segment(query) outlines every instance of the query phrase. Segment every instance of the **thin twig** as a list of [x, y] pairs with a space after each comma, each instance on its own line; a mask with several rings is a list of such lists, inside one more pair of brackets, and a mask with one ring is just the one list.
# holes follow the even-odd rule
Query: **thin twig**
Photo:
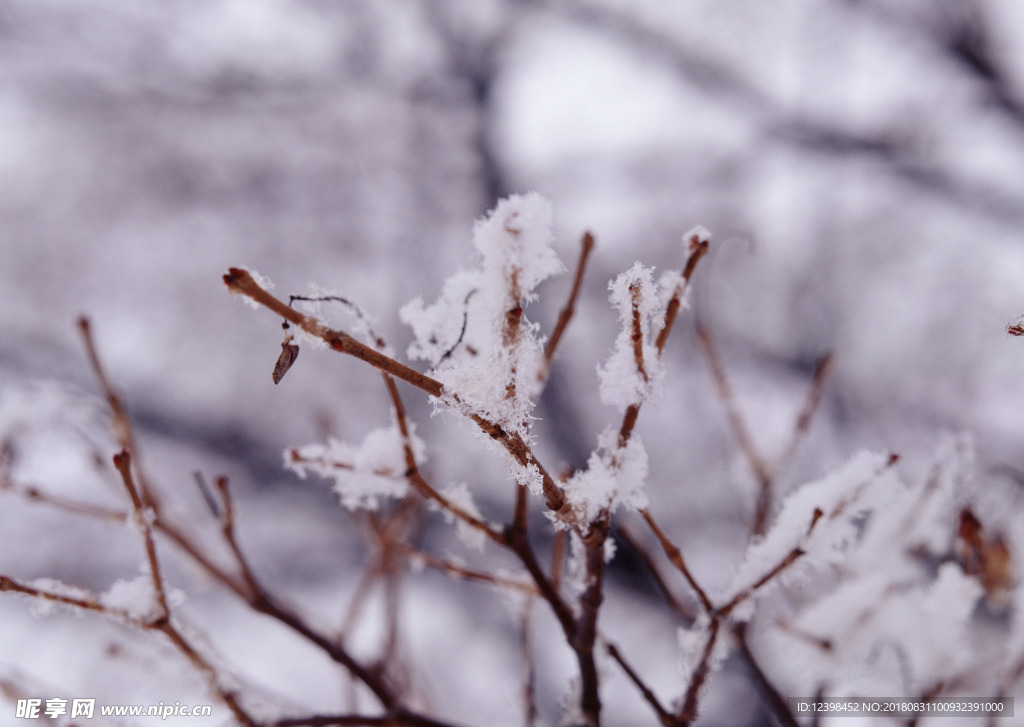
[[[385, 373], [402, 380], [432, 396], [440, 398], [444, 393], [443, 385], [439, 381], [363, 344], [344, 332], [331, 329], [314, 317], [303, 315], [272, 295], [260, 286], [247, 270], [231, 267], [223, 279], [229, 290], [246, 296], [314, 336], [326, 342], [333, 350], [356, 357]], [[529, 446], [518, 433], [508, 433], [500, 426], [472, 412], [469, 417], [483, 432], [502, 445], [520, 467], [534, 469], [540, 476], [542, 489], [547, 506], [562, 519], [571, 519], [572, 514], [564, 495], [551, 476], [534, 455]], [[459, 402], [458, 397], [453, 395], [454, 401]]]
[[166, 613], [162, 617], [141, 619], [127, 611], [109, 607], [92, 594], [71, 595], [29, 585], [5, 576], [0, 576], [0, 592], [16, 592], [44, 601], [48, 601], [99, 614], [129, 624], [142, 631], [154, 631], [163, 634], [183, 656], [187, 658], [197, 670], [205, 676], [216, 694], [229, 708], [239, 723], [248, 727], [254, 727], [255, 722], [239, 702], [235, 693], [223, 687], [216, 669], [181, 633]]
[[220, 496], [220, 518], [222, 534], [237, 564], [243, 579], [252, 595], [260, 592], [261, 588], [249, 563], [238, 543], [235, 532], [235, 510], [229, 487], [228, 478], [220, 475], [215, 481], [215, 485]]
[[817, 361], [813, 372], [804, 403], [797, 418], [788, 446], [782, 455], [777, 459], [775, 467], [776, 471], [782, 470], [791, 460], [796, 450], [806, 433], [823, 397], [827, 381], [833, 367], [834, 359], [831, 353], [827, 353]]
[[642, 562], [646, 571], [653, 581], [655, 586], [666, 602], [681, 619], [688, 623], [693, 621], [695, 617], [692, 608], [685, 605], [679, 600], [669, 587], [662, 574], [648, 550], [638, 542], [630, 529], [623, 525], [619, 525], [615, 531], [615, 538], [622, 541]]
[[538, 714], [535, 689], [536, 675], [534, 664], [532, 630], [531, 626], [532, 602], [528, 600], [524, 603], [520, 627], [521, 637], [522, 654], [525, 674], [522, 691], [524, 704], [524, 727], [534, 727]]
[[682, 722], [687, 725], [697, 718], [697, 703], [699, 694], [711, 671], [711, 663], [722, 622], [721, 618], [713, 618], [709, 624], [707, 640], [699, 661], [691, 676], [689, 685], [679, 708], [677, 715]]
[[670, 562], [676, 567], [693, 590], [705, 611], [710, 612], [714, 611], [714, 606], [704, 590], [697, 582], [686, 564], [680, 549], [671, 542], [658, 525], [649, 510], [645, 508], [640, 513], [658, 540]]
[[[143, 520], [166, 535], [198, 564], [218, 581], [249, 604], [252, 609], [276, 620], [318, 647], [329, 657], [366, 685], [386, 709], [393, 710], [400, 707], [398, 696], [383, 676], [360, 663], [344, 648], [315, 630], [302, 618], [271, 596], [259, 583], [239, 549], [232, 548], [232, 552], [243, 575], [243, 583], [212, 562], [186, 533], [164, 517], [154, 491], [147, 483], [139, 468], [135, 467], [137, 479], [131, 477], [130, 460], [122, 459], [118, 468], [128, 473], [129, 479], [140, 502], [152, 516], [153, 521]], [[94, 345], [88, 320], [84, 317], [78, 320], [91, 364], [112, 409], [115, 434], [127, 453], [135, 441], [133, 427], [127, 411], [116, 394], [105, 372]]]
[[604, 645], [609, 655], [623, 670], [631, 681], [658, 716], [660, 723], [666, 727], [671, 727], [679, 722], [661, 703], [653, 691], [625, 659], [615, 644], [605, 641]]
[[165, 621], [170, 615], [161, 569], [153, 537], [152, 519], [153, 515], [144, 505], [133, 478], [131, 456], [126, 448], [114, 455], [113, 462], [121, 477], [132, 504], [133, 515], [142, 536], [154, 594], [160, 611], [155, 621]]
[[331, 329], [314, 317], [304, 315], [267, 292], [256, 282], [248, 271], [240, 268], [230, 268], [228, 274], [223, 276], [224, 282], [230, 290], [247, 296], [311, 335], [324, 341], [334, 350], [351, 355], [416, 387], [435, 397], [441, 397], [443, 387], [440, 382], [360, 342], [346, 333]]
[[656, 340], [655, 345], [658, 355], [662, 355], [688, 287], [698, 264], [707, 253], [709, 248], [709, 240], [701, 238], [698, 234], [694, 234], [689, 241], [687, 260], [682, 275], [684, 283], [676, 288], [667, 306], [663, 325]]
[[406, 470], [404, 474], [411, 486], [424, 498], [435, 503], [448, 512], [471, 527], [481, 532], [491, 540], [500, 543], [504, 542], [503, 534], [487, 523], [454, 503], [431, 486], [423, 476], [416, 461], [407, 420], [406, 411], [394, 379], [388, 374], [384, 372], [383, 377], [394, 410], [394, 414], [402, 439]]
[[[689, 241], [686, 264], [682, 276], [682, 281], [673, 292], [666, 309], [660, 330], [655, 342], [655, 347], [658, 357], [662, 355], [682, 304], [683, 299], [697, 265], [708, 251], [709, 241], [694, 234]], [[619, 446], [624, 447], [631, 437], [641, 407], [641, 403], [635, 403], [626, 408], [619, 432]], [[634, 299], [633, 322], [634, 350], [639, 369], [646, 379], [643, 367], [642, 342], [637, 341], [638, 312], [636, 303]]]
[[772, 580], [795, 563], [805, 553], [801, 548], [797, 547], [791, 550], [783, 559], [750, 586], [737, 594], [723, 606], [716, 610], [722, 617], [730, 615], [733, 610]]
[[697, 329], [697, 336], [713, 377], [719, 396], [724, 406], [731, 429], [754, 474], [759, 489], [752, 528], [752, 535], [757, 536], [762, 535], [766, 529], [772, 494], [773, 474], [764, 457], [758, 449], [740, 412], [730, 383], [713, 337], [709, 329], [698, 322]]
[[575, 312], [575, 307], [581, 288], [586, 266], [590, 255], [595, 245], [595, 240], [592, 234], [588, 231], [582, 237], [579, 257], [577, 261], [571, 289], [567, 302], [560, 312], [555, 326], [545, 348], [543, 362], [538, 373], [538, 378], [542, 381], [546, 380], [557, 348], [566, 329]]
[[561, 587], [561, 580], [562, 570], [565, 558], [565, 551], [569, 534], [567, 530], [559, 529], [554, 534], [551, 557], [551, 581], [555, 590], [559, 591]]
[[125, 621], [132, 622], [133, 618], [128, 612], [108, 608], [90, 594], [73, 596], [35, 587], [7, 576], [0, 575], [0, 592], [11, 592], [18, 593], [42, 600], [49, 601], [76, 608], [112, 616]]
[[734, 625], [733, 632], [739, 647], [739, 651], [752, 675], [765, 704], [782, 727], [798, 727], [798, 723], [788, 705], [785, 699], [770, 681], [753, 654], [746, 637], [747, 623], [739, 623]]
[[50, 493], [39, 487], [32, 485], [27, 485], [5, 479], [0, 484], [0, 490], [6, 490], [28, 501], [47, 505], [55, 509], [73, 514], [116, 523], [125, 522], [128, 516], [125, 511], [101, 506]]
[[590, 523], [590, 531], [582, 537], [585, 550], [586, 586], [579, 600], [580, 612], [570, 644], [576, 654], [580, 669], [581, 689], [580, 708], [590, 727], [597, 727], [600, 722], [601, 702], [599, 692], [599, 678], [594, 651], [597, 637], [597, 619], [603, 600], [605, 565], [605, 545], [608, 536], [610, 517], [608, 511], [603, 511], [596, 522]]
[[528, 595], [535, 596], [540, 595], [537, 586], [525, 581], [499, 575], [490, 571], [476, 569], [435, 556], [407, 543], [396, 544], [410, 559], [419, 560], [422, 564], [448, 574], [455, 578], [484, 583], [503, 589], [518, 591]]

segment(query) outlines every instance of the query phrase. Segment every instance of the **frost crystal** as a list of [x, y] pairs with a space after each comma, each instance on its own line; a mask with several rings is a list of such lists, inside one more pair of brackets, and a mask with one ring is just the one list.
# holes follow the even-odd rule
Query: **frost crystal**
[[[376, 333], [373, 328], [375, 321], [368, 313], [355, 303], [346, 298], [339, 291], [323, 288], [312, 282], [307, 282], [307, 292], [303, 296], [294, 298], [294, 306], [305, 313], [321, 320], [333, 327], [331, 321], [337, 313], [345, 313], [345, 325], [339, 326], [355, 338], [393, 358], [394, 353]], [[301, 329], [297, 329], [294, 336], [302, 343], [308, 344], [319, 349], [327, 348], [327, 344], [319, 337], [310, 335]]]
[[647, 506], [647, 498], [643, 488], [648, 470], [648, 456], [640, 440], [635, 434], [624, 446], [619, 446], [617, 430], [608, 428], [600, 436], [598, 449], [591, 454], [586, 470], [575, 473], [564, 485], [565, 498], [572, 506], [579, 523], [589, 523], [595, 521], [603, 510], [614, 512], [620, 504], [630, 509], [640, 509]]
[[478, 270], [457, 272], [444, 285], [440, 299], [428, 307], [418, 298], [401, 309], [401, 319], [413, 329], [416, 339], [409, 349], [410, 357], [428, 360], [433, 366], [433, 375], [444, 384], [446, 403], [481, 416], [509, 431], [526, 435], [529, 428], [543, 350], [537, 327], [523, 317], [523, 307], [536, 298], [535, 286], [564, 269], [551, 245], [553, 212], [549, 201], [534, 193], [502, 200], [495, 209], [475, 226], [474, 242], [482, 262]]
[[609, 284], [610, 300], [619, 313], [620, 329], [612, 354], [598, 369], [600, 386], [599, 392], [602, 402], [624, 410], [632, 405], [641, 403], [659, 391], [664, 375], [652, 337], [658, 332], [663, 321], [662, 293], [654, 283], [651, 270], [636, 262], [633, 267], [621, 274]]
[[[373, 430], [358, 447], [332, 438], [325, 444], [316, 443], [285, 450], [285, 465], [302, 478], [309, 472], [334, 480], [333, 488], [347, 509], [377, 509], [381, 497], [404, 497], [408, 488], [403, 437], [397, 425]], [[411, 445], [417, 462], [422, 461], [424, 446], [409, 422]]]
[[865, 514], [886, 503], [900, 489], [889, 469], [889, 459], [884, 455], [862, 452], [849, 461], [845, 466], [817, 481], [803, 486], [785, 500], [768, 534], [760, 541], [751, 546], [726, 595], [727, 600], [746, 591], [781, 562], [797, 547], [803, 551], [802, 561], [832, 563], [840, 559], [859, 537]]

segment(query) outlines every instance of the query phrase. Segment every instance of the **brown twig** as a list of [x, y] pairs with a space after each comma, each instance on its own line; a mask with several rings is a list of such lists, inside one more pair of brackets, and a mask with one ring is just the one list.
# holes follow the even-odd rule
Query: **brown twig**
[[597, 637], [597, 619], [603, 601], [605, 562], [605, 545], [608, 535], [610, 520], [608, 512], [604, 511], [595, 522], [590, 524], [590, 531], [582, 538], [585, 550], [586, 585], [579, 601], [580, 611], [570, 644], [576, 655], [580, 669], [581, 683], [580, 707], [589, 727], [597, 727], [600, 723], [601, 702], [599, 692], [599, 678], [594, 650]]
[[224, 283], [231, 291], [245, 295], [315, 337], [324, 341], [334, 350], [351, 355], [436, 397], [441, 397], [443, 387], [440, 382], [397, 361], [360, 342], [346, 333], [331, 329], [314, 317], [303, 314], [278, 299], [262, 288], [247, 270], [239, 268], [230, 268], [228, 274], [223, 276]]
[[595, 240], [592, 234], [588, 230], [582, 237], [579, 257], [577, 261], [571, 289], [567, 302], [560, 312], [555, 326], [545, 348], [543, 362], [538, 373], [538, 377], [541, 381], [546, 380], [557, 348], [566, 329], [575, 312], [575, 305], [579, 295], [588, 259], [595, 245]]
[[39, 486], [22, 484], [5, 478], [0, 481], [0, 490], [6, 490], [28, 501], [47, 505], [55, 509], [76, 515], [117, 523], [126, 521], [128, 514], [122, 510], [100, 506], [47, 492]]
[[728, 616], [739, 605], [749, 598], [757, 591], [795, 563], [798, 559], [804, 555], [804, 551], [798, 547], [792, 549], [783, 559], [748, 588], [738, 593], [728, 602], [716, 611], [723, 616]]
[[799, 413], [792, 432], [788, 446], [784, 452], [778, 459], [775, 466], [776, 471], [783, 469], [791, 460], [796, 450], [806, 433], [823, 397], [828, 378], [833, 368], [834, 358], [831, 353], [827, 353], [816, 362], [803, 406]]
[[709, 329], [698, 322], [697, 327], [698, 340], [704, 353], [734, 436], [754, 475], [759, 488], [751, 534], [755, 536], [763, 535], [766, 528], [770, 509], [772, 494], [773, 474], [764, 457], [757, 447], [740, 412], [730, 383], [716, 345]]
[[640, 544], [629, 528], [620, 524], [615, 531], [615, 538], [622, 541], [640, 560], [655, 586], [666, 602], [683, 621], [689, 623], [693, 621], [695, 616], [692, 608], [683, 604], [670, 589], [661, 572], [647, 548]]
[[235, 693], [221, 686], [219, 673], [206, 658], [195, 649], [173, 623], [168, 612], [156, 618], [141, 619], [125, 610], [109, 607], [92, 594], [71, 595], [29, 585], [5, 576], [0, 576], [0, 592], [15, 592], [37, 599], [103, 615], [131, 625], [140, 630], [160, 632], [206, 678], [216, 694], [230, 710], [239, 723], [248, 727], [253, 727], [256, 723], [239, 702]]
[[649, 510], [645, 508], [640, 513], [658, 540], [670, 562], [678, 569], [695, 593], [701, 605], [706, 612], [714, 611], [714, 606], [704, 590], [697, 582], [686, 564], [680, 549], [671, 542], [658, 525]]
[[798, 727], [798, 723], [788, 705], [786, 700], [769, 680], [751, 650], [746, 635], [747, 623], [736, 623], [733, 628], [733, 633], [736, 638], [739, 650], [765, 703], [781, 727]]
[[697, 665], [691, 675], [689, 684], [677, 714], [682, 723], [688, 725], [697, 718], [697, 704], [700, 691], [711, 673], [711, 663], [722, 623], [722, 618], [712, 618], [708, 628], [707, 640]]
[[563, 564], [565, 559], [565, 551], [569, 535], [567, 530], [560, 529], [555, 532], [552, 545], [551, 560], [551, 581], [553, 586], [556, 591], [560, 591]]
[[[125, 486], [133, 485], [139, 502], [149, 515], [144, 520], [171, 539], [177, 546], [216, 580], [245, 601], [255, 611], [272, 618], [312, 643], [366, 686], [388, 710], [401, 709], [400, 700], [392, 687], [382, 675], [360, 663], [343, 647], [314, 629], [301, 617], [269, 594], [259, 583], [237, 545], [227, 541], [239, 569], [243, 574], [242, 582], [212, 561], [181, 528], [164, 517], [158, 499], [137, 466], [131, 467], [130, 459], [122, 458], [119, 463], [115, 460], [123, 480], [129, 475]], [[91, 365], [111, 407], [113, 426], [117, 437], [126, 452], [132, 451], [134, 440], [133, 426], [127, 411], [116, 394], [106, 374], [94, 345], [88, 320], [82, 317], [79, 323]], [[235, 538], [231, 522], [231, 539]]]
[[[445, 392], [440, 382], [358, 341], [346, 333], [330, 329], [314, 317], [303, 315], [275, 297], [261, 287], [247, 270], [231, 267], [223, 277], [224, 283], [232, 292], [243, 294], [328, 344], [333, 350], [356, 357], [385, 373], [404, 381], [432, 396], [440, 398]], [[540, 476], [542, 489], [548, 508], [564, 519], [571, 518], [571, 509], [566, 504], [564, 495], [551, 476], [533, 454], [529, 446], [518, 433], [508, 433], [500, 426], [472, 412], [469, 417], [483, 432], [502, 445], [520, 467], [535, 469]]]
[[682, 274], [683, 280], [683, 285], [676, 288], [667, 306], [663, 325], [656, 340], [655, 345], [658, 355], [662, 355], [669, 336], [681, 306], [683, 298], [698, 264], [707, 253], [709, 248], [709, 241], [695, 234], [690, 237], [686, 263]]
[[539, 592], [536, 586], [525, 581], [499, 575], [490, 571], [471, 568], [430, 554], [408, 543], [402, 543], [397, 546], [411, 559], [417, 559], [425, 565], [441, 572], [446, 573], [457, 579], [486, 583], [495, 587], [513, 591], [518, 591], [526, 595], [537, 596]]
[[522, 653], [525, 673], [522, 691], [524, 706], [524, 727], [534, 727], [538, 715], [535, 684], [536, 680], [536, 671], [534, 666], [533, 643], [531, 623], [532, 607], [532, 601], [526, 601], [523, 606], [520, 628]]
[[106, 607], [96, 598], [90, 594], [74, 595], [64, 594], [49, 590], [38, 588], [9, 577], [0, 575], [0, 592], [11, 592], [18, 593], [38, 599], [111, 616], [129, 622], [133, 621], [133, 617], [127, 612]]
[[654, 711], [658, 716], [660, 723], [665, 727], [676, 727], [679, 723], [678, 719], [662, 705], [653, 691], [642, 679], [632, 666], [627, 662], [615, 644], [605, 641], [604, 645], [610, 657], [617, 663]]
[[159, 611], [156, 621], [166, 620], [170, 615], [160, 566], [153, 537], [152, 524], [153, 513], [146, 510], [133, 478], [131, 456], [126, 448], [114, 455], [113, 462], [121, 477], [132, 504], [133, 515], [143, 540], [153, 591], [156, 598]]
[[[661, 328], [655, 342], [655, 347], [658, 357], [662, 355], [682, 304], [683, 299], [697, 265], [707, 252], [709, 245], [708, 240], [699, 238], [695, 233], [691, 238], [687, 254], [687, 259], [682, 276], [682, 283], [677, 285], [667, 305]], [[638, 402], [627, 407], [619, 432], [619, 446], [623, 448], [630, 438], [638, 417], [641, 406]], [[637, 342], [638, 313], [636, 300], [634, 298], [633, 311], [634, 354], [639, 368], [646, 381], [646, 374], [643, 368], [642, 342]]]
[[504, 543], [504, 535], [489, 524], [458, 506], [431, 486], [423, 476], [415, 459], [405, 408], [399, 391], [392, 377], [384, 372], [383, 379], [394, 409], [394, 414], [402, 439], [406, 470], [404, 474], [408, 482], [422, 497], [437, 504], [444, 510], [473, 528], [481, 532], [489, 539], [495, 542]]

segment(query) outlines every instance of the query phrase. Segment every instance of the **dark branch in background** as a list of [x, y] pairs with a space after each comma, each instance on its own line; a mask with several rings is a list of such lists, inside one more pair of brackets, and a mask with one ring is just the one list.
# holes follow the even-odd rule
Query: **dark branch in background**
[[784, 696], [783, 697], [770, 681], [761, 668], [749, 646], [746, 635], [747, 623], [738, 623], [732, 628], [738, 647], [739, 653], [752, 676], [762, 700], [782, 727], [798, 727], [798, 723], [791, 711]]
[[[895, 177], [908, 183], [924, 194], [942, 202], [980, 211], [1015, 226], [1024, 225], [1024, 204], [1012, 191], [959, 178], [946, 170], [924, 162], [924, 151], [913, 147], [913, 131], [896, 130], [865, 134], [792, 111], [760, 90], [756, 85], [737, 73], [725, 62], [689, 48], [684, 40], [643, 22], [627, 12], [599, 3], [582, 1], [527, 0], [533, 5], [622, 42], [641, 55], [651, 58], [680, 78], [681, 82], [731, 107], [745, 117], [758, 120], [766, 138], [807, 152], [840, 158], [854, 156], [879, 162]], [[989, 68], [994, 55], [983, 55], [971, 47], [977, 40], [954, 40], [953, 55], [967, 68]], [[995, 86], [992, 97], [1003, 107], [1011, 110], [1014, 121], [1024, 127], [1024, 116], [1018, 115], [1024, 106], [1011, 90]], [[900, 18], [905, 30], [919, 38], [924, 24], [911, 18]], [[880, 12], [881, 21], [887, 20], [891, 12], [872, 3], [856, 2], [854, 6]], [[999, 70], [997, 79], [1009, 77]]]
[[494, 100], [494, 89], [500, 68], [501, 51], [514, 30], [516, 13], [508, 13], [486, 37], [472, 37], [456, 28], [448, 3], [438, 3], [423, 12], [424, 21], [437, 33], [440, 47], [447, 56], [447, 69], [451, 77], [458, 85], [462, 96], [468, 100], [469, 112], [474, 121], [471, 143], [478, 165], [479, 187], [482, 191], [481, 212], [491, 209], [502, 199], [514, 191], [500, 157], [495, 140], [497, 113]]
[[725, 409], [730, 428], [751, 469], [758, 487], [758, 495], [755, 507], [752, 534], [756, 536], [763, 534], [766, 528], [772, 494], [773, 475], [766, 460], [757, 447], [739, 410], [733, 390], [714, 340], [708, 328], [698, 322], [697, 329], [697, 336], [711, 372], [717, 391]]
[[796, 420], [788, 443], [775, 463], [771, 465], [756, 446], [745, 420], [738, 407], [733, 390], [713, 336], [707, 326], [697, 323], [697, 335], [727, 416], [730, 428], [753, 473], [758, 486], [758, 491], [751, 533], [754, 537], [764, 534], [767, 527], [773, 499], [773, 489], [778, 472], [788, 465], [807, 431], [824, 394], [825, 386], [833, 364], [832, 354], [825, 354], [816, 363], [805, 400]]

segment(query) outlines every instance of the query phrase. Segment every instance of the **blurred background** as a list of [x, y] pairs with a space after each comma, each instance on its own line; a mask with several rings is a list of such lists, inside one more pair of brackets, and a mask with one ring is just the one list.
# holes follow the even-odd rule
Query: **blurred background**
[[[6, 0], [0, 7], [0, 433], [8, 443], [6, 467], [20, 479], [98, 502], [118, 499], [93, 454], [114, 451], [73, 321], [88, 314], [103, 358], [135, 417], [147, 466], [200, 528], [208, 528], [192, 475], [230, 474], [240, 501], [241, 536], [267, 580], [337, 619], [363, 558], [356, 533], [322, 481], [301, 482], [281, 467], [281, 451], [331, 434], [355, 441], [390, 419], [379, 376], [354, 360], [306, 349], [279, 387], [270, 381], [282, 338], [278, 320], [229, 299], [220, 278], [229, 266], [249, 266], [275, 281], [278, 295], [302, 294], [310, 281], [359, 303], [401, 357], [410, 339], [396, 311], [415, 296], [432, 302], [448, 274], [473, 263], [472, 224], [506, 194], [537, 190], [555, 203], [558, 253], [571, 271], [585, 229], [598, 240], [578, 309], [537, 414], [538, 449], [552, 470], [583, 466], [599, 432], [619, 415], [597, 401], [595, 367], [611, 349], [617, 318], [607, 303], [607, 281], [637, 260], [662, 270], [683, 265], [682, 233], [699, 223], [714, 233], [712, 250], [698, 272], [689, 311], [669, 346], [666, 396], [642, 415], [639, 431], [651, 456], [651, 503], [707, 582], [726, 582], [745, 545], [753, 506], [753, 476], [737, 447], [693, 331], [698, 320], [714, 335], [754, 439], [769, 461], [785, 452], [818, 357], [832, 351], [835, 365], [816, 418], [777, 482], [778, 493], [827, 471], [861, 448], [898, 452], [906, 478], [923, 477], [938, 437], [963, 431], [974, 437], [978, 470], [1012, 487], [1024, 486], [1024, 345], [1005, 330], [1024, 310], [1024, 11], [1016, 1], [835, 0], [762, 4], [734, 0], [491, 0], [406, 3], [312, 0], [182, 0], [153, 4], [114, 0]], [[443, 609], [444, 597], [427, 595], [407, 612], [412, 683], [441, 713], [479, 724], [517, 724], [515, 619], [488, 608], [461, 622]], [[0, 598], [0, 693], [92, 691], [123, 703], [134, 688], [154, 702], [181, 699], [175, 690], [100, 679], [87, 665], [119, 638], [80, 620], [33, 620], [22, 601]], [[139, 568], [131, 540], [99, 527], [0, 492], [0, 573], [26, 578], [50, 576], [100, 590]], [[296, 645], [252, 644], [243, 617], [202, 579], [188, 589], [193, 616], [242, 674], [290, 704], [331, 707], [344, 702], [339, 678]], [[406, 391], [407, 404], [430, 448], [428, 474], [437, 484], [467, 481], [488, 516], [503, 519], [513, 489], [499, 461], [452, 417], [436, 417], [416, 392]], [[671, 624], [625, 555], [614, 571], [626, 594], [607, 614], [648, 614], [628, 626], [639, 643], [660, 640], [643, 659], [667, 694], [678, 677]], [[762, 710], [743, 670], [725, 671], [708, 700], [706, 724], [758, 723]], [[545, 284], [527, 315], [549, 331], [570, 288], [567, 275]], [[631, 724], [645, 709], [627, 697], [609, 707], [609, 724]], [[446, 660], [437, 651], [461, 630], [476, 634]], [[495, 603], [485, 588], [459, 586], [461, 602]], [[143, 647], [110, 657], [137, 676]], [[502, 679], [466, 681], [467, 664], [484, 664]], [[558, 675], [542, 691], [542, 704], [555, 704], [566, 682]], [[568, 656], [543, 655], [551, 674], [565, 672]], [[417, 588], [447, 594], [452, 587], [438, 575]], [[458, 550], [439, 534], [425, 536], [436, 548]], [[334, 325], [346, 326], [346, 311], [324, 311]]]

